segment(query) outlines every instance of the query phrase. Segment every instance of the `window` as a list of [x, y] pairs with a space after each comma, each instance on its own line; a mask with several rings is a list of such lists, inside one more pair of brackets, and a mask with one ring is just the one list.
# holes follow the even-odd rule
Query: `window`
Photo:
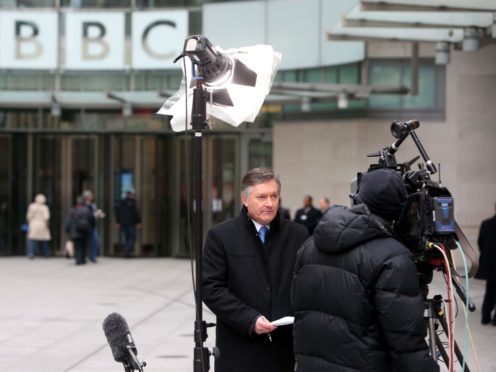
[[[445, 94], [444, 90], [445, 72], [444, 67], [435, 65], [433, 60], [421, 61], [419, 66], [418, 81], [418, 94], [414, 95], [408, 94], [404, 95], [374, 94], [369, 99], [369, 108], [376, 110], [408, 110], [419, 111], [417, 110], [443, 112], [444, 108]], [[405, 60], [401, 61], [397, 60], [392, 61], [388, 60], [374, 60], [369, 62], [369, 84], [374, 85], [398, 87], [400, 86], [411, 87], [411, 65], [409, 60]]]
[[[343, 84], [360, 84], [361, 78], [361, 67], [360, 63], [353, 63], [344, 65], [312, 68], [310, 69], [283, 71], [278, 73], [277, 77], [277, 81], [284, 82], [297, 82], [320, 83]], [[285, 113], [299, 113], [307, 111], [313, 113], [319, 112], [324, 113], [330, 111], [335, 111], [339, 110], [335, 98], [329, 98], [329, 99], [318, 101], [311, 99], [307, 102], [302, 100], [301, 104], [285, 104], [284, 109]], [[362, 99], [350, 99], [348, 109], [355, 110], [365, 108], [366, 102]], [[335, 92], [336, 97], [339, 92]]]

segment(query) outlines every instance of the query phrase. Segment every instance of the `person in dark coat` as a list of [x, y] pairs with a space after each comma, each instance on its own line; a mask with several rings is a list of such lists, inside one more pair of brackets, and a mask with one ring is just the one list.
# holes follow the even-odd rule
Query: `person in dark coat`
[[330, 200], [328, 197], [323, 197], [321, 198], [320, 198], [318, 203], [319, 205], [319, 209], [322, 215], [323, 216], [330, 208], [331, 207]]
[[290, 220], [290, 214], [289, 209], [284, 207], [282, 204], [282, 200], [280, 197], [279, 202], [279, 204], [278, 213], [280, 217]]
[[216, 344], [220, 351], [220, 357], [215, 363], [215, 372], [290, 372], [294, 370], [294, 356], [292, 346], [292, 325], [275, 327], [270, 322], [293, 314], [290, 301], [290, 289], [293, 269], [297, 250], [308, 236], [307, 230], [302, 226], [281, 217], [277, 214], [280, 194], [280, 181], [270, 168], [256, 168], [251, 170], [243, 177], [241, 198], [243, 205], [240, 215], [211, 228], [208, 233], [204, 249], [203, 264], [203, 302], [217, 315]]
[[358, 204], [350, 208], [339, 206], [331, 207], [315, 230], [313, 237], [306, 241], [298, 253], [292, 290], [292, 299], [295, 313], [294, 336], [294, 346], [297, 372], [321, 372], [325, 371], [342, 372], [360, 371], [381, 372], [395, 371], [408, 372], [426, 372], [439, 371], [439, 367], [430, 355], [426, 340], [426, 325], [424, 319], [424, 302], [420, 292], [416, 268], [409, 250], [393, 237], [391, 222], [398, 216], [406, 201], [406, 190], [398, 173], [390, 169], [378, 169], [364, 175], [355, 199]]
[[90, 210], [93, 215], [95, 219], [95, 226], [92, 231], [91, 238], [90, 248], [88, 250], [88, 257], [91, 262], [96, 263], [97, 261], [97, 256], [99, 255], [100, 247], [100, 236], [96, 225], [96, 221], [105, 217], [105, 213], [100, 209], [95, 204], [93, 192], [90, 190], [85, 190], [82, 195], [84, 199], [86, 207]]
[[120, 203], [116, 211], [116, 227], [124, 232], [125, 242], [124, 249], [125, 257], [131, 257], [133, 252], [135, 243], [137, 236], [137, 231], [141, 226], [141, 218], [135, 200], [133, 191], [128, 191], [125, 198]]
[[95, 218], [89, 209], [85, 206], [83, 197], [79, 195], [76, 199], [76, 205], [70, 209], [68, 216], [65, 223], [65, 230], [74, 245], [76, 265], [81, 265], [86, 263], [87, 251], [90, 245], [91, 241], [92, 232], [95, 226]]
[[313, 206], [313, 199], [310, 195], [306, 195], [303, 202], [305, 207], [297, 210], [294, 221], [305, 226], [308, 230], [310, 235], [312, 234], [315, 228], [319, 222], [322, 216], [321, 212]]
[[[482, 306], [482, 324], [488, 324], [492, 321], [492, 325], [496, 326], [496, 315], [492, 316], [492, 313], [495, 308], [496, 298], [496, 215], [483, 221], [480, 228], [478, 239], [478, 246], [480, 251], [479, 262], [479, 268], [475, 278], [486, 280], [486, 289]], [[495, 205], [495, 213], [496, 211], [496, 203]]]

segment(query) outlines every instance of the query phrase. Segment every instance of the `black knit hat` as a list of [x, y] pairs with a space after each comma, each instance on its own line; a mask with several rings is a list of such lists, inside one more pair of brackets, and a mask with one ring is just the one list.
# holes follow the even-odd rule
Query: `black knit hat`
[[390, 221], [395, 220], [399, 215], [406, 203], [407, 195], [406, 189], [399, 173], [389, 168], [381, 168], [379, 169], [370, 171], [362, 176], [357, 195], [358, 201], [366, 204], [370, 211]]

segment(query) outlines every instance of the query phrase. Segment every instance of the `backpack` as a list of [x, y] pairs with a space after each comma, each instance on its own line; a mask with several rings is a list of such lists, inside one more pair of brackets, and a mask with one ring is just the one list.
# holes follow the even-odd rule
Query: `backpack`
[[91, 227], [90, 223], [87, 217], [83, 215], [77, 215], [74, 224], [75, 224], [75, 228], [77, 232], [82, 234], [86, 234], [90, 231]]
[[86, 208], [76, 208], [74, 212], [73, 218], [72, 225], [74, 232], [78, 235], [84, 235], [88, 234], [91, 230], [90, 213]]

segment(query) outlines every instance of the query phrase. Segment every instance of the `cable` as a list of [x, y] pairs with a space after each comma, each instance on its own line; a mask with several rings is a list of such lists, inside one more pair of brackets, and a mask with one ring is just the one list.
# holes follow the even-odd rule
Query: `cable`
[[461, 254], [464, 265], [465, 281], [466, 297], [466, 301], [464, 309], [465, 318], [464, 337], [463, 354], [463, 358], [462, 371], [465, 371], [466, 358], [468, 351], [468, 329], [469, 327], [468, 322], [469, 302], [470, 294], [468, 276], [468, 267], [466, 257], [462, 247], [456, 239], [455, 241]]
[[183, 56], [182, 60], [183, 64], [184, 75], [185, 105], [185, 120], [184, 143], [185, 165], [186, 193], [186, 231], [187, 241], [186, 243], [188, 247], [190, 258], [190, 264], [192, 283], [194, 297], [196, 302], [196, 291], [195, 276], [194, 259], [191, 235], [192, 237], [191, 227], [190, 196], [191, 192], [190, 187], [190, 165], [188, 147], [189, 142], [188, 131], [188, 116], [189, 112], [188, 108], [188, 78], [185, 57], [185, 45], [183, 48]]
[[[471, 343], [471, 347], [473, 352], [478, 371], [481, 372], [480, 365], [477, 352], [476, 353], [475, 345], [473, 340], [472, 335], [470, 328], [469, 327], [468, 332], [469, 338]], [[464, 310], [466, 309], [464, 308], [463, 308]]]
[[[189, 112], [188, 101], [188, 76], [185, 58], [185, 46], [183, 49], [183, 59], [185, 101], [185, 119], [184, 142], [185, 165], [186, 201], [186, 233], [187, 239], [186, 243], [188, 247], [190, 258], [190, 266], [193, 292], [196, 306], [197, 308], [202, 306], [201, 299], [198, 302], [197, 295], [197, 290], [195, 282], [195, 273], [194, 258], [192, 244], [191, 212], [191, 206], [190, 199], [191, 195], [190, 180], [190, 167], [189, 152], [188, 150], [190, 141], [188, 135], [188, 116]], [[200, 354], [202, 370], [205, 370], [205, 362], [203, 356], [203, 352]], [[194, 75], [194, 70], [192, 70], [192, 79]], [[191, 69], [194, 69], [193, 64]]]
[[449, 306], [448, 307], [448, 339], [450, 347], [449, 348], [450, 359], [449, 366], [449, 372], [454, 372], [454, 327], [453, 308], [454, 298], [452, 289], [451, 278], [451, 272], [448, 259], [444, 249], [444, 245], [433, 244], [433, 247], [440, 251], [443, 256], [444, 260], [445, 270], [445, 275], [447, 275], [447, 285]]

